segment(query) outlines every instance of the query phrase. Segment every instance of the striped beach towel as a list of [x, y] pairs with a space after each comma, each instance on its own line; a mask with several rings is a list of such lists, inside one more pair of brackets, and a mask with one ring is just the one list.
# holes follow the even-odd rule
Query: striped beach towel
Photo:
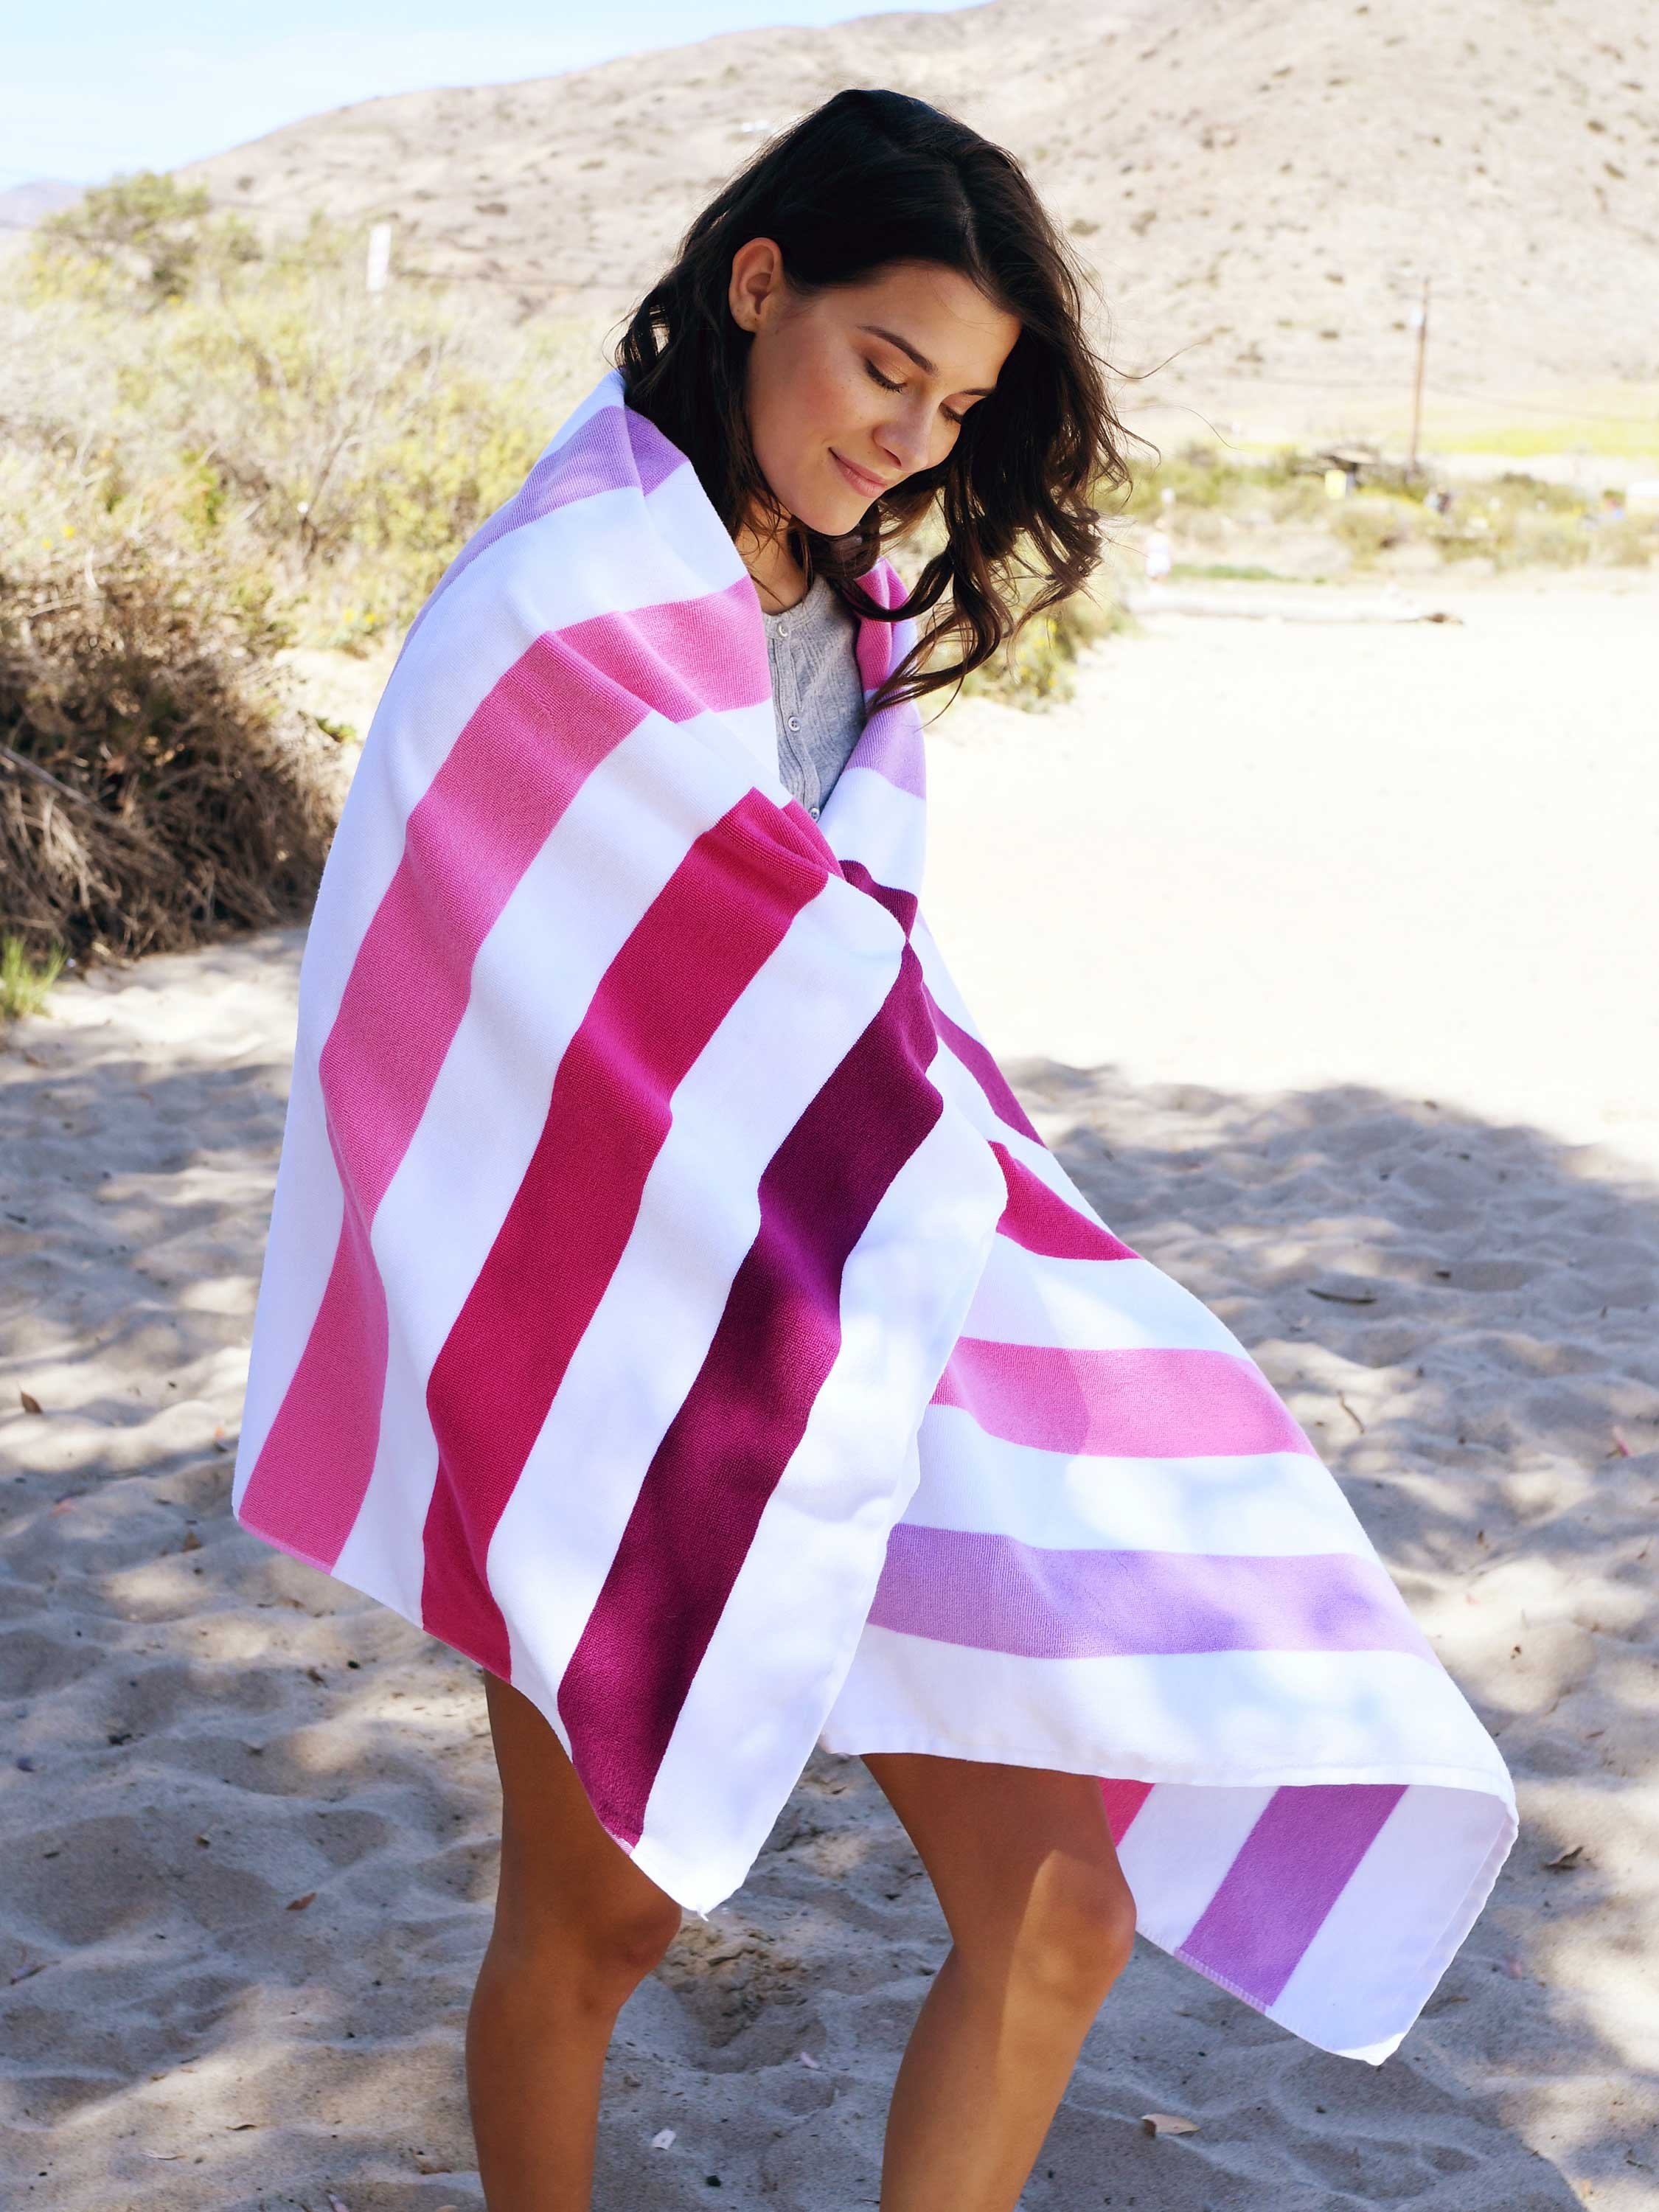
[[[740, 1884], [812, 1750], [915, 1751], [1095, 1775], [1146, 1937], [1312, 2044], [1376, 2063], [1398, 2044], [1478, 1914], [1515, 1834], [1514, 1793], [1496, 1747], [1426, 1644], [1331, 1475], [1245, 1348], [1200, 1301], [1110, 1232], [1038, 1137], [981, 1040], [918, 909], [924, 842], [923, 736], [914, 703], [874, 713], [816, 823], [781, 785], [757, 592], [689, 462], [626, 402], [614, 369], [571, 415], [517, 494], [465, 546], [413, 625], [367, 738], [325, 873], [301, 964], [297, 1045], [234, 1479], [236, 1515], [267, 1540], [372, 1595], [526, 1692], [559, 1734], [604, 1826], [660, 1887], [705, 1914]], [[857, 643], [867, 697], [915, 636], [870, 614]], [[887, 609], [905, 592], [885, 561], [861, 585]]]

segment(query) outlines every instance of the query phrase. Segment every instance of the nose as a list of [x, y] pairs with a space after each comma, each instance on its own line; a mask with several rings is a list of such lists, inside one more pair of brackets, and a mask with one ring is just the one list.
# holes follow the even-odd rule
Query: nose
[[930, 465], [929, 429], [932, 411], [916, 404], [891, 415], [875, 432], [876, 442], [890, 456], [895, 467], [902, 474], [913, 473]]

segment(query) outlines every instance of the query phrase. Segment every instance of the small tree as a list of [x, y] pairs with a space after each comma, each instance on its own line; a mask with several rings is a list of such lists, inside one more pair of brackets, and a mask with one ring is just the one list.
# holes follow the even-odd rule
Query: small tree
[[100, 275], [131, 284], [156, 305], [186, 296], [209, 251], [244, 260], [258, 254], [257, 244], [245, 225], [209, 225], [210, 194], [204, 185], [184, 187], [171, 176], [144, 170], [91, 188], [76, 204], [45, 219], [38, 228], [39, 249], [47, 259], [72, 256], [94, 264]]

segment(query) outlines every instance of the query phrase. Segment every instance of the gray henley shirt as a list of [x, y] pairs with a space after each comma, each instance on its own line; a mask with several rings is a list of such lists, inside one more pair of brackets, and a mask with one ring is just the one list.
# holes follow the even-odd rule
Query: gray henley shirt
[[863, 688], [856, 659], [857, 617], [834, 594], [825, 577], [817, 575], [799, 603], [775, 615], [763, 611], [775, 711], [780, 777], [793, 797], [816, 818], [862, 732], [865, 720]]

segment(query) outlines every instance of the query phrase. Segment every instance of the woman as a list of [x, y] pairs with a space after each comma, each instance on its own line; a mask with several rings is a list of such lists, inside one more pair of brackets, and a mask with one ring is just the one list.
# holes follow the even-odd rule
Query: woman
[[[398, 1608], [483, 1665], [504, 1800], [500, 1898], [468, 2028], [469, 2094], [490, 2212], [578, 2212], [588, 2203], [603, 2062], [617, 2011], [680, 1926], [737, 1887], [814, 1742], [865, 1757], [932, 1876], [952, 1940], [900, 2065], [883, 2156], [884, 2212], [1008, 2212], [1136, 1928], [1298, 2034], [1375, 2063], [1397, 2044], [1479, 1909], [1515, 1831], [1503, 1763], [1425, 1645], [1310, 1443], [1224, 1324], [1106, 1229], [1038, 1139], [975, 1033], [918, 913], [923, 793], [916, 696], [956, 681], [1011, 635], [1021, 560], [1038, 564], [1034, 610], [1078, 589], [1097, 557], [1097, 495], [1126, 473], [1065, 251], [1015, 163], [949, 117], [893, 93], [844, 92], [764, 151], [709, 208], [520, 493], [459, 555], [413, 629], [363, 751], [307, 939], [295, 1066], [234, 1493], [245, 1525]], [[939, 504], [946, 538], [908, 596], [880, 547]]]
[[[912, 604], [924, 608], [949, 586], [967, 647], [956, 665], [927, 672], [927, 687], [950, 683], [993, 653], [1014, 624], [1002, 563], [1023, 533], [1043, 550], [1051, 579], [1041, 605], [1077, 589], [1094, 562], [1098, 489], [1123, 479], [1116, 424], [1079, 319], [1077, 289], [1063, 248], [1024, 178], [1006, 154], [923, 103], [891, 93], [840, 94], [760, 155], [692, 225], [678, 262], [639, 307], [619, 350], [630, 402], [690, 457], [735, 538], [766, 613], [783, 780], [816, 819], [866, 720], [852, 613], [835, 593], [945, 493], [951, 535]], [[953, 1941], [912, 2033], [894, 2092], [882, 2172], [885, 2212], [998, 2212], [1016, 2202], [1093, 2016], [1130, 1952], [1135, 1921], [1096, 1782], [1087, 1777], [921, 1754], [868, 1759], [933, 1881]], [[503, 1856], [496, 1921], [470, 2021], [468, 2087], [490, 2212], [576, 2212], [588, 2199], [601, 2069], [617, 2009], [677, 1934], [681, 1907], [640, 1872], [599, 1826], [552, 1729], [526, 1697], [491, 1676], [489, 1703], [503, 1792]]]

